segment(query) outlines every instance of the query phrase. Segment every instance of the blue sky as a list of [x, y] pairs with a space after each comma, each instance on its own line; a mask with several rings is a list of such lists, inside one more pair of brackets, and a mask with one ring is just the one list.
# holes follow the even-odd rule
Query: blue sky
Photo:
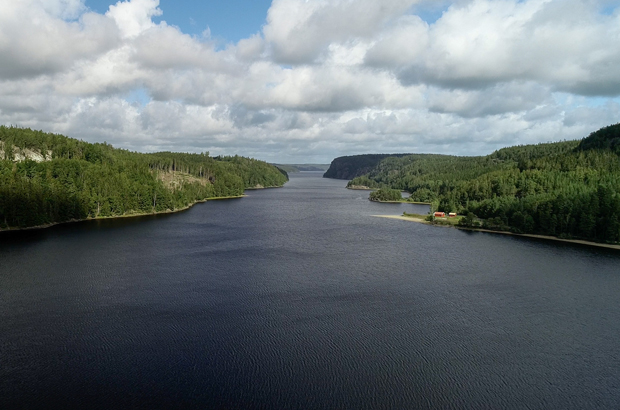
[[[204, 1], [198, 0], [160, 0], [159, 8], [163, 11], [163, 15], [154, 18], [155, 23], [164, 20], [168, 24], [178, 26], [185, 34], [200, 35], [209, 27], [213, 38], [222, 40], [226, 42], [236, 42], [260, 31], [265, 22], [268, 10], [271, 4], [271, 0], [227, 0], [223, 1], [209, 0]], [[102, 0], [88, 0], [84, 3], [92, 10], [102, 14], [106, 12], [111, 4], [116, 4], [116, 1]]]
[[[163, 15], [153, 18], [157, 22], [164, 20], [169, 24], [179, 26], [184, 33], [196, 35], [201, 35], [208, 26], [212, 37], [227, 42], [235, 42], [248, 37], [260, 31], [266, 20], [268, 10], [271, 4], [271, 0], [231, 0], [221, 1], [209, 0], [205, 1], [197, 0], [160, 0], [159, 8], [163, 11]], [[449, 2], [441, 0], [427, 2], [411, 9], [424, 20], [431, 24], [440, 18], [442, 14], [449, 6]], [[92, 10], [102, 14], [106, 12], [110, 5], [116, 4], [116, 1], [102, 0], [86, 0], [85, 4]]]

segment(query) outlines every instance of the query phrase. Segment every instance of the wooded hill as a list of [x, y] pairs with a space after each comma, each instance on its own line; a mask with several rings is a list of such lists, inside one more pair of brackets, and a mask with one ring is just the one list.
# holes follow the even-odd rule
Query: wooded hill
[[278, 164], [274, 163], [273, 165], [285, 171], [290, 174], [290, 173], [309, 172], [325, 172], [329, 168], [330, 164]]
[[341, 179], [349, 180], [368, 173], [384, 159], [390, 157], [396, 157], [396, 158], [408, 155], [409, 154], [368, 154], [364, 155], [346, 156], [335, 158], [323, 176], [324, 178]]
[[209, 198], [241, 195], [246, 188], [280, 186], [288, 180], [287, 173], [262, 161], [236, 156], [212, 158], [206, 154], [190, 154], [165, 152], [146, 154], [117, 149], [106, 143], [93, 144], [60, 135], [20, 128], [0, 126], [0, 229], [21, 228], [82, 219], [173, 211]]
[[485, 228], [523, 233], [541, 234], [603, 242], [616, 243], [620, 241], [620, 123], [595, 132], [583, 140], [510, 147], [499, 150], [488, 156], [464, 157], [420, 154], [385, 158], [368, 173], [349, 182], [349, 186], [362, 185], [373, 187], [387, 187], [411, 192], [410, 201], [430, 202], [434, 204], [434, 210], [464, 214], [471, 213], [483, 219], [482, 224]]

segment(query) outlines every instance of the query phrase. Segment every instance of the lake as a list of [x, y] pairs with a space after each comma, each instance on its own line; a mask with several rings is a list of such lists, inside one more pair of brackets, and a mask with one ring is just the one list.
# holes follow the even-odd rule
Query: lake
[[293, 174], [284, 188], [250, 191], [247, 198], [203, 203], [177, 214], [65, 224], [44, 230], [0, 234], [0, 409], [206, 409], [550, 409], [617, 408], [620, 401], [620, 251], [586, 246], [454, 229], [373, 217], [377, 214], [425, 213], [425, 207], [411, 204], [381, 204], [368, 201], [368, 191], [345, 190], [346, 181], [323, 179], [320, 173]]

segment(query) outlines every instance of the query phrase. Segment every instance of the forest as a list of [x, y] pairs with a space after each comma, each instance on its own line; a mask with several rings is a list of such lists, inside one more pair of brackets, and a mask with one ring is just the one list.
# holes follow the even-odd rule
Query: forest
[[367, 154], [365, 155], [359, 155], [338, 157], [333, 160], [328, 169], [323, 176], [325, 178], [342, 179], [349, 180], [363, 175], [368, 173], [384, 159], [390, 157], [401, 157], [409, 154]]
[[389, 188], [411, 192], [410, 201], [433, 203], [433, 210], [469, 215], [462, 223], [497, 230], [507, 230], [517, 233], [539, 234], [617, 244], [620, 239], [620, 123], [599, 129], [582, 140], [519, 146], [501, 149], [487, 156], [469, 157], [418, 154], [384, 158], [368, 173], [350, 181], [348, 186], [361, 185], [377, 188]]
[[282, 186], [288, 179], [286, 172], [264, 162], [239, 156], [210, 157], [208, 153], [194, 154], [164, 152], [145, 154], [115, 148], [106, 143], [90, 143], [60, 135], [23, 128], [0, 126], [0, 229], [23, 228], [83, 219], [155, 213], [178, 210], [210, 198], [242, 195], [246, 188]]
[[403, 200], [402, 195], [400, 190], [396, 189], [385, 188], [381, 188], [377, 190], [370, 193], [369, 199], [373, 201], [382, 202], [399, 202]]

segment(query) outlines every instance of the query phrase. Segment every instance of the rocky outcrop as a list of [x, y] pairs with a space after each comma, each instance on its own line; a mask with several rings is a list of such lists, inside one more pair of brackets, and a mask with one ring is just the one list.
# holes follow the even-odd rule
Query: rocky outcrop
[[[15, 146], [8, 150], [8, 153], [5, 152], [5, 144], [0, 140], [0, 160], [8, 160], [18, 162], [24, 161], [28, 159], [38, 162], [50, 161], [52, 158], [52, 151], [48, 151], [44, 156], [42, 152], [36, 150], [32, 150], [27, 148], [21, 149]], [[7, 154], [12, 158], [4, 158]]]

